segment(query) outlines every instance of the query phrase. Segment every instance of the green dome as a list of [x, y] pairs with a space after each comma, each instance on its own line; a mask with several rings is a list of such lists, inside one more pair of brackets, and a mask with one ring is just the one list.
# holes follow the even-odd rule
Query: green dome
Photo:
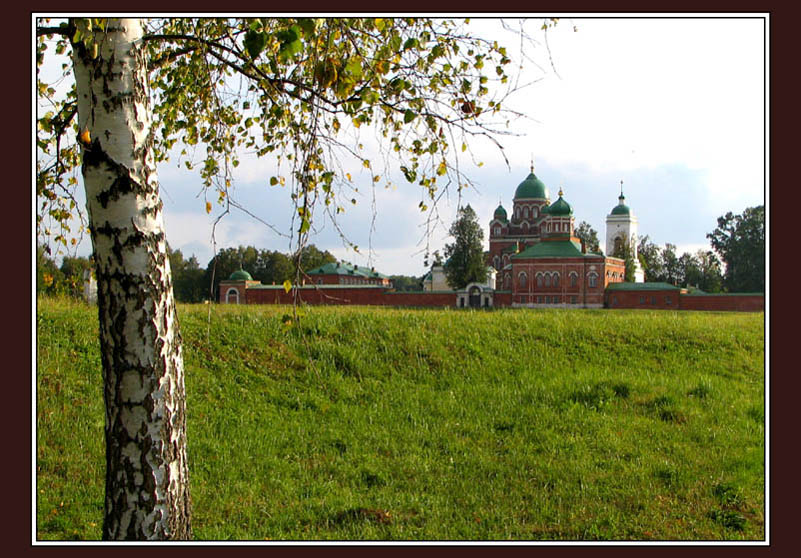
[[494, 218], [499, 220], [506, 221], [507, 219], [507, 213], [505, 209], [504, 209], [502, 205], [499, 205], [496, 209], [494, 213]]
[[537, 178], [535, 174], [532, 171], [525, 180], [519, 184], [514, 195], [514, 199], [548, 199], [548, 194], [547, 189], [542, 181]]
[[619, 204], [612, 209], [611, 214], [614, 215], [630, 215], [630, 208], [624, 203], [625, 197], [621, 195], [619, 198]]
[[563, 199], [560, 192], [558, 200], [542, 211], [552, 216], [568, 216], [572, 214], [572, 209], [570, 205]]
[[246, 271], [242, 269], [233, 272], [229, 278], [229, 280], [234, 281], [239, 281], [243, 280], [248, 281], [252, 281], [253, 279], [251, 275]]

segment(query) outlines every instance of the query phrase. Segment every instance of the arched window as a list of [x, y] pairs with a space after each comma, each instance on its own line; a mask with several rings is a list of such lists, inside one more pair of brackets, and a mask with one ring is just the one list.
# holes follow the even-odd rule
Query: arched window
[[571, 272], [569, 276], [570, 284], [571, 287], [576, 287], [577, 285], [577, 280], [578, 276], [576, 272]]
[[498, 255], [495, 255], [493, 259], [494, 268], [499, 269], [500, 261], [500, 259]]
[[553, 276], [553, 285], [554, 287], [558, 287], [559, 285], [559, 275], [558, 273], [554, 273]]
[[509, 264], [509, 256], [508, 254], [504, 254], [503, 257], [503, 261], [504, 267]]
[[597, 281], [598, 277], [597, 273], [593, 272], [591, 272], [588, 276], [588, 286], [591, 288], [596, 288], [597, 286]]
[[619, 254], [623, 253], [624, 240], [621, 236], [617, 236], [614, 240], [614, 250], [613, 254]]
[[527, 222], [523, 222], [522, 227], [522, 229], [524, 233], [528, 233], [529, 228], [529, 224]]
[[239, 295], [238, 290], [234, 288], [230, 288], [226, 294], [226, 303], [230, 304], [232, 303], [239, 304]]
[[510, 290], [511, 288], [511, 277], [509, 273], [505, 274], [503, 282], [503, 286], [504, 290]]
[[538, 216], [538, 209], [536, 206], [532, 208], [532, 216], [533, 218], [537, 218]]
[[523, 210], [523, 218], [525, 219], [529, 217], [529, 209], [526, 207], [524, 207]]
[[545, 288], [546, 287], [550, 287], [551, 285], [551, 278], [550, 274], [545, 274], [544, 281]]
[[501, 228], [500, 226], [496, 226], [494, 229], [494, 233], [496, 236], [501, 234]]
[[527, 276], [525, 272], [520, 272], [520, 273], [518, 277], [518, 282], [519, 286], [521, 289], [526, 288], [527, 284]]

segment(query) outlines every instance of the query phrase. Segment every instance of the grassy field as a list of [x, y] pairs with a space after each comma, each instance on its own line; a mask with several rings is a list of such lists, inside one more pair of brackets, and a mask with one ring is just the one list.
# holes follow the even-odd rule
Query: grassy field
[[[208, 306], [178, 306], [187, 372], [188, 428], [195, 538], [202, 540], [324, 540], [328, 539], [439, 540], [764, 540], [764, 314], [649, 311], [499, 311], [413, 310], [336, 307], [307, 309], [298, 326], [283, 323], [289, 307], [213, 307], [208, 321]], [[36, 530], [38, 539], [97, 539], [101, 536], [104, 468], [102, 388], [95, 308], [63, 300], [39, 299], [37, 310], [37, 395]]]

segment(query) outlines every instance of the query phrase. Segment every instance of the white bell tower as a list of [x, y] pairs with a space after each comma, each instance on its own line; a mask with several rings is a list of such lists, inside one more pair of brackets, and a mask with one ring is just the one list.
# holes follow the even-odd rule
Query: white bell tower
[[620, 181], [620, 193], [618, 205], [614, 207], [606, 218], [606, 247], [605, 251], [607, 256], [611, 256], [616, 252], [616, 248], [623, 242], [627, 240], [631, 245], [634, 251], [635, 273], [635, 282], [644, 282], [644, 274], [639, 262], [637, 255], [637, 246], [639, 241], [638, 230], [638, 221], [632, 210], [625, 203], [625, 199], [622, 186], [624, 181]]

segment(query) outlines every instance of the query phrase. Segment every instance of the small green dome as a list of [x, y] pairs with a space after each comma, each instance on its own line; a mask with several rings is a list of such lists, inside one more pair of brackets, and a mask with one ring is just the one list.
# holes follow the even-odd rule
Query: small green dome
[[558, 200], [542, 211], [552, 216], [568, 216], [572, 214], [572, 208], [563, 198], [560, 190], [560, 194]]
[[494, 218], [499, 220], [506, 221], [507, 219], [507, 213], [505, 209], [504, 209], [502, 205], [499, 205], [496, 209], [494, 213]]
[[548, 199], [548, 194], [547, 189], [542, 181], [537, 178], [535, 174], [532, 171], [525, 180], [519, 184], [515, 192], [514, 199]]
[[252, 276], [246, 271], [242, 269], [233, 272], [229, 278], [229, 280], [234, 281], [243, 281], [241, 280], [249, 281], [253, 280]]
[[612, 209], [611, 214], [614, 215], [630, 215], [630, 209], [624, 202], [625, 198], [622, 194], [619, 198], [619, 204]]

